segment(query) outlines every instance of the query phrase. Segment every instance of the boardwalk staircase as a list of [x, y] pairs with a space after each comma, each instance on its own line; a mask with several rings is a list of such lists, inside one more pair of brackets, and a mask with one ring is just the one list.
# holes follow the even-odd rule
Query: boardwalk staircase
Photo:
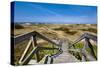
[[[25, 40], [28, 40], [29, 38], [29, 41], [26, 48], [23, 53], [22, 56], [21, 55], [19, 62], [18, 60], [19, 65], [35, 64], [47, 64], [58, 63], [73, 62], [85, 61], [89, 60], [92, 61], [97, 60], [97, 57], [93, 49], [93, 47], [91, 43], [90, 44], [90, 40], [97, 42], [97, 36], [86, 33], [81, 36], [75, 41], [71, 43], [67, 40], [65, 39], [59, 39], [59, 41], [57, 40], [52, 40], [48, 38], [42, 34], [39, 33], [35, 31], [33, 32], [32, 32], [25, 34], [14, 37], [11, 38], [14, 39], [14, 43], [15, 45]], [[50, 43], [56, 46], [56, 47], [51, 48], [49, 47], [42, 47], [38, 46], [37, 40], [38, 41], [37, 37], [49, 42]], [[59, 51], [55, 54], [49, 55], [45, 55], [41, 60], [40, 58], [39, 51], [41, 51], [42, 50], [57, 50]], [[76, 44], [81, 41], [84, 40], [84, 47], [81, 49], [75, 49], [75, 44]], [[81, 53], [81, 57], [80, 55], [81, 60], [77, 59], [71, 52], [76, 52]], [[86, 48], [89, 48], [90, 49], [90, 53], [89, 54], [86, 50]], [[32, 49], [28, 54], [28, 52], [31, 46], [32, 48]], [[35, 60], [33, 59], [32, 58], [33, 55], [35, 55]]]

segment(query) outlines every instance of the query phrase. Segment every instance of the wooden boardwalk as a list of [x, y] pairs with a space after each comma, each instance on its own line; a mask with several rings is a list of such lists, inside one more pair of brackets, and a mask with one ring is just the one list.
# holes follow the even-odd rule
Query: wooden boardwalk
[[[72, 43], [71, 43], [65, 38], [61, 38], [55, 41], [51, 40], [47, 37], [46, 37], [43, 35], [37, 32], [32, 32], [16, 37], [14, 37], [15, 42], [12, 44], [16, 44], [25, 40], [30, 39], [30, 40], [27, 46], [20, 59], [19, 62], [20, 65], [35, 64], [44, 64], [59, 63], [65, 63], [74, 62], [78, 62], [81, 60], [76, 59], [75, 56], [74, 56], [68, 52], [71, 51], [78, 52], [82, 54], [81, 61], [87, 61], [88, 58], [89, 61], [93, 61], [98, 59], [97, 58], [94, 52], [93, 47], [89, 40], [91, 39], [92, 40], [97, 42], [97, 36], [96, 36], [86, 33], [81, 36], [75, 41]], [[39, 47], [36, 39], [37, 37], [42, 38], [44, 40], [49, 42], [50, 43], [55, 45], [56, 46], [58, 47], [49, 48], [43, 47]], [[39, 55], [38, 51], [42, 49], [45, 50], [53, 50], [55, 49], [60, 50], [56, 53], [58, 54], [50, 55], [45, 55], [40, 61], [39, 56]], [[73, 48], [70, 48], [73, 46], [74, 47], [73, 45], [81, 41], [82, 40], [84, 39], [85, 41], [84, 47], [80, 50], [79, 49], [77, 50]], [[27, 53], [30, 48], [29, 48], [30, 46], [34, 47], [30, 53], [26, 56]], [[90, 48], [91, 52], [90, 50], [90, 53], [87, 53], [86, 51], [86, 48]], [[36, 55], [36, 60], [33, 60], [32, 57], [34, 55]], [[12, 54], [11, 56], [13, 57], [14, 55]]]
[[61, 42], [62, 42], [62, 46], [61, 49], [63, 50], [62, 54], [61, 54], [55, 58], [54, 57], [54, 62], [52, 63], [65, 63], [72, 62], [76, 62], [80, 61], [76, 59], [73, 55], [68, 52], [68, 48], [69, 42], [68, 43], [67, 39], [62, 39]]
[[[67, 39], [61, 39], [59, 43], [61, 43], [61, 48], [63, 52], [57, 56], [53, 58], [53, 63], [65, 63], [74, 62], [78, 62], [80, 61], [76, 59], [73, 55], [68, 52], [68, 48], [69, 42], [68, 43]], [[30, 60], [29, 64], [42, 64], [40, 63], [36, 63], [36, 60]], [[48, 61], [48, 65], [50, 60], [50, 58]]]

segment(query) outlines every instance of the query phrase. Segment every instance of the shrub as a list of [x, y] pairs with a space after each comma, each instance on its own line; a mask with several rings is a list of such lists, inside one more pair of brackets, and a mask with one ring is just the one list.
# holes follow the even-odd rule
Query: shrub
[[23, 29], [24, 27], [23, 26], [19, 24], [15, 24], [14, 28], [17, 29]]
[[93, 28], [88, 28], [86, 29], [80, 29], [80, 30], [85, 31], [94, 32], [92, 33], [97, 33], [97, 29]]

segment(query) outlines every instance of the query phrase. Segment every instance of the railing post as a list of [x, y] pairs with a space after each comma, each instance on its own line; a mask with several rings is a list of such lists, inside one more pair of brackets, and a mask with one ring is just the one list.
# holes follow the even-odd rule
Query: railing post
[[91, 53], [93, 57], [97, 60], [97, 56], [96, 58], [95, 54], [92, 44], [90, 43], [89, 38], [86, 38], [85, 36], [85, 40], [86, 44], [84, 45], [88, 45], [91, 51], [90, 53]]
[[81, 52], [82, 56], [81, 61], [84, 61], [82, 62], [87, 61], [88, 57], [87, 59], [87, 53], [85, 49], [83, 49], [85, 48], [81, 49]]
[[32, 35], [31, 39], [33, 48], [35, 47], [34, 41], [34, 37]]
[[19, 61], [19, 64], [21, 64], [21, 63], [24, 59], [31, 45], [31, 41], [32, 43], [31, 39], [30, 39], [27, 46], [26, 46], [25, 50], [22, 55]]
[[[36, 38], [36, 35], [37, 34], [33, 35], [34, 45], [35, 47], [39, 47], [38, 46]], [[35, 54], [37, 62], [41, 61], [40, 60], [39, 53], [38, 49], [36, 53], [37, 54]]]

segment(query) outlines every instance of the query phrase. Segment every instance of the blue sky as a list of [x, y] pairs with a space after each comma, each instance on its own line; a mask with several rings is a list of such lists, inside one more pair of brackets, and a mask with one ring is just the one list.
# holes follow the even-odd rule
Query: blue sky
[[14, 10], [15, 11], [14, 14], [14, 22], [34, 22], [32, 23], [37, 22], [51, 23], [66, 24], [96, 24], [97, 22], [97, 7], [95, 6], [86, 6], [76, 5], [60, 4], [61, 5], [55, 4], [42, 3], [26, 2], [20, 2], [16, 1], [15, 3]]

